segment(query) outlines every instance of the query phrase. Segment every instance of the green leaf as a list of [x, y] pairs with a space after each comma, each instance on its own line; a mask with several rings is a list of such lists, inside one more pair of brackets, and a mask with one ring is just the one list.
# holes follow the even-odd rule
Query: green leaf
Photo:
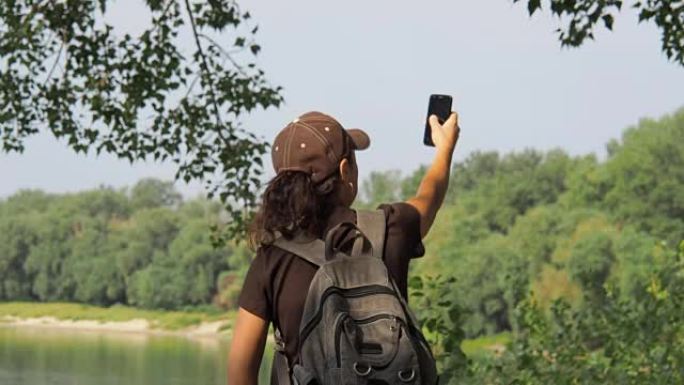
[[541, 8], [541, 0], [529, 0], [528, 3], [528, 11], [530, 16], [534, 14], [536, 11], [536, 10]]
[[612, 30], [614, 20], [612, 15], [608, 14], [607, 14], [602, 17], [602, 18], [605, 25], [607, 29]]

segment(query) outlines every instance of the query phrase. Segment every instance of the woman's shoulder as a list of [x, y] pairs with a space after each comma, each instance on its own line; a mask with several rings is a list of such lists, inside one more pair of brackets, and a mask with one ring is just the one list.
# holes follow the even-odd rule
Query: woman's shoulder
[[423, 256], [425, 252], [420, 233], [420, 224], [421, 218], [419, 213], [415, 207], [405, 202], [401, 202], [383, 203], [377, 206], [377, 209], [382, 209], [385, 213], [387, 225], [386, 240], [386, 246], [393, 245], [390, 249], [406, 253], [409, 259]]
[[306, 264], [303, 260], [292, 253], [272, 244], [264, 244], [257, 248], [252, 264], [258, 266], [262, 271], [265, 276], [271, 278], [277, 275], [281, 275], [280, 272], [284, 270], [289, 270], [293, 267], [298, 270], [301, 264]]
[[272, 244], [262, 244], [257, 247], [253, 261], [253, 263], [261, 264], [265, 266], [272, 265], [282, 259], [282, 257], [289, 255], [290, 253]]
[[414, 206], [402, 201], [397, 202], [385, 203], [379, 204], [376, 209], [380, 209], [384, 211], [388, 226], [406, 226], [410, 228], [415, 227], [419, 232], [420, 228], [420, 215]]

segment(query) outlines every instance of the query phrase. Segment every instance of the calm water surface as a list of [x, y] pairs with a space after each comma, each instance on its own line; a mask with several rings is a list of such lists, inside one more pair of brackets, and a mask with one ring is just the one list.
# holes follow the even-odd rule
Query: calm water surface
[[[0, 384], [5, 385], [186, 385], [226, 385], [226, 359], [229, 342], [225, 340], [192, 340], [181, 337], [155, 336], [133, 333], [103, 333], [0, 326]], [[270, 357], [265, 357], [260, 374], [260, 384], [268, 384], [270, 369]], [[267, 355], [271, 355], [272, 349], [267, 348]]]

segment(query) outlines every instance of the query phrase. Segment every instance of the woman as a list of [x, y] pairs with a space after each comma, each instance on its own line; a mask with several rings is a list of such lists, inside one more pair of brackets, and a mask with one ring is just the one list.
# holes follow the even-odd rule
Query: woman
[[[355, 222], [355, 213], [350, 207], [357, 195], [358, 175], [355, 151], [366, 149], [371, 143], [366, 133], [358, 129], [345, 130], [335, 119], [319, 112], [309, 112], [292, 121], [277, 135], [272, 147], [272, 159], [276, 175], [269, 183], [263, 195], [261, 205], [250, 230], [250, 241], [257, 251], [246, 277], [239, 301], [239, 309], [234, 329], [228, 364], [228, 378], [231, 385], [256, 384], [270, 321], [281, 331], [288, 363], [296, 363], [299, 326], [309, 285], [316, 270], [315, 266], [271, 244], [277, 234], [290, 238], [301, 232], [324, 239], [326, 231], [343, 221]], [[383, 260], [403, 296], [407, 298], [407, 280], [409, 259], [424, 255], [422, 240], [428, 233], [447, 190], [452, 156], [459, 134], [456, 112], [440, 125], [435, 115], [429, 118], [436, 154], [414, 197], [404, 202], [380, 205], [387, 219], [387, 232]]]

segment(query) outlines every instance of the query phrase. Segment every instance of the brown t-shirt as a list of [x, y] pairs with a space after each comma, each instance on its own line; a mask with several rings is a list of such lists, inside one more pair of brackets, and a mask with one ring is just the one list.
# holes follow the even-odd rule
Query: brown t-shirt
[[[265, 320], [273, 323], [280, 328], [285, 345], [285, 351], [290, 363], [294, 363], [298, 344], [298, 335], [303, 310], [310, 283], [317, 269], [316, 266], [288, 252], [274, 246], [265, 246], [259, 248], [246, 276], [238, 302], [240, 307]], [[420, 215], [414, 207], [404, 202], [389, 204], [383, 204], [378, 207], [384, 211], [387, 219], [387, 229], [383, 259], [392, 277], [395, 281], [402, 295], [407, 299], [407, 280], [409, 260], [424, 255], [424, 249], [420, 235]], [[356, 222], [356, 212], [348, 207], [339, 206], [334, 208], [328, 220], [325, 232], [342, 221]]]

